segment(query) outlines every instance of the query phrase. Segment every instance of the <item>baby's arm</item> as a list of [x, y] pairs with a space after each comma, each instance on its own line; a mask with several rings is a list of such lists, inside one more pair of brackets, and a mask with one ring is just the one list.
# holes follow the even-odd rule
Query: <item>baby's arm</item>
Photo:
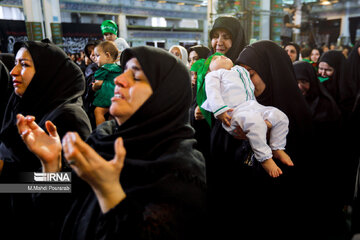
[[221, 70], [210, 72], [206, 75], [205, 80], [205, 85], [206, 95], [207, 99], [206, 100], [202, 105], [201, 107], [206, 110], [210, 112], [213, 112], [215, 117], [217, 118], [217, 116], [225, 112], [230, 109], [225, 103], [220, 91], [221, 87]]
[[218, 115], [217, 114], [217, 118], [221, 120], [223, 124], [227, 125], [225, 126], [230, 126], [231, 118], [231, 117], [228, 113], [228, 112], [232, 112], [233, 110], [234, 109], [230, 109], [226, 111]]
[[103, 80], [96, 80], [92, 83], [92, 87], [93, 91], [96, 91], [100, 89], [103, 83]]

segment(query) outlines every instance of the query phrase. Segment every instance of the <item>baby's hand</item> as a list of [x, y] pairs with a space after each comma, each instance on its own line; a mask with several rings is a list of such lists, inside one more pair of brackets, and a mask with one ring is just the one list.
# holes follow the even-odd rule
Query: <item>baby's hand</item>
[[100, 89], [102, 85], [103, 81], [104, 80], [96, 80], [92, 83], [92, 87], [93, 91], [96, 91]]
[[229, 127], [230, 125], [231, 117], [228, 113], [228, 112], [232, 112], [233, 110], [234, 109], [231, 109], [227, 110], [227, 111], [223, 113], [218, 115], [217, 118], [221, 120], [223, 124], [224, 123], [227, 126]]

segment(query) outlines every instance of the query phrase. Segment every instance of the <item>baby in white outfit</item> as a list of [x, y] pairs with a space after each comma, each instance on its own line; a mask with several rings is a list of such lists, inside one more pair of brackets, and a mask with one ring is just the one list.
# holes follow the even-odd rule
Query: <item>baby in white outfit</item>
[[[207, 98], [201, 107], [206, 110], [214, 113], [215, 118], [219, 119], [223, 122], [223, 126], [231, 135], [236, 135], [235, 131], [238, 125], [246, 135], [254, 152], [256, 160], [260, 162], [265, 171], [272, 177], [278, 177], [283, 173], [272, 158], [275, 157], [288, 166], [294, 166], [290, 158], [285, 152], [286, 138], [288, 131], [289, 120], [285, 114], [277, 108], [269, 106], [263, 106], [256, 101], [254, 93], [254, 86], [251, 81], [249, 72], [244, 68], [240, 66], [234, 65], [230, 59], [224, 56], [218, 56], [214, 55], [208, 68], [210, 72], [206, 74], [205, 81], [205, 87]], [[267, 120], [272, 125], [270, 133], [269, 146], [266, 138], [268, 129], [265, 120]]]

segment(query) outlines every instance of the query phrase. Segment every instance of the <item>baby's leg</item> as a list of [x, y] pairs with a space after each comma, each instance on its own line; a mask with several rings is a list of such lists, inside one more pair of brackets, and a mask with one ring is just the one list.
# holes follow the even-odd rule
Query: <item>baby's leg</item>
[[281, 111], [275, 108], [271, 107], [266, 107], [266, 109], [264, 112], [264, 119], [268, 120], [272, 125], [272, 127], [270, 131], [270, 135], [269, 144], [272, 150], [274, 158], [278, 159], [284, 164], [290, 166], [294, 165], [289, 155], [285, 153], [286, 138], [288, 131], [288, 127], [289, 121], [286, 115]]
[[272, 158], [266, 160], [261, 163], [262, 166], [269, 175], [274, 178], [279, 177], [282, 173], [282, 171], [276, 164], [273, 160]]
[[283, 112], [276, 108], [267, 106], [266, 108], [265, 106], [265, 110], [263, 113], [263, 120], [267, 120], [271, 123], [272, 127], [270, 131], [270, 135], [269, 144], [272, 150], [277, 149], [285, 149], [286, 143], [286, 137], [288, 133], [288, 129], [289, 121], [287, 117]]
[[294, 165], [291, 159], [287, 153], [283, 150], [273, 150], [272, 153], [273, 153], [273, 157], [280, 160], [282, 163], [288, 166], [294, 166]]
[[245, 110], [237, 111], [237, 108], [233, 113], [231, 124], [236, 126], [240, 126], [244, 133], [245, 132], [254, 153], [256, 159], [260, 162], [262, 162], [268, 159], [272, 158], [272, 153], [271, 149], [267, 144], [266, 135], [267, 127], [260, 113], [255, 111], [247, 111]]
[[96, 123], [96, 127], [97, 126], [102, 123], [106, 121], [105, 116], [105, 115], [108, 111], [108, 108], [96, 107], [94, 111], [95, 119]]

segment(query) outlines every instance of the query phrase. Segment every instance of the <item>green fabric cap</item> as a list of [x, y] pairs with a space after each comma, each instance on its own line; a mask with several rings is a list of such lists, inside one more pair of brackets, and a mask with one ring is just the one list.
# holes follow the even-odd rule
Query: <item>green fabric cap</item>
[[116, 35], [118, 30], [117, 26], [115, 22], [111, 20], [105, 20], [101, 25], [101, 29], [103, 36], [106, 33], [112, 33]]
[[191, 70], [192, 71], [196, 71], [197, 73], [197, 91], [196, 100], [199, 107], [205, 119], [210, 126], [212, 125], [211, 120], [211, 115], [212, 113], [207, 111], [200, 106], [205, 102], [207, 98], [205, 88], [205, 77], [208, 71], [211, 61], [214, 56], [220, 56], [225, 54], [219, 53], [217, 52], [212, 55], [205, 60], [201, 59], [197, 61], [192, 65]]

